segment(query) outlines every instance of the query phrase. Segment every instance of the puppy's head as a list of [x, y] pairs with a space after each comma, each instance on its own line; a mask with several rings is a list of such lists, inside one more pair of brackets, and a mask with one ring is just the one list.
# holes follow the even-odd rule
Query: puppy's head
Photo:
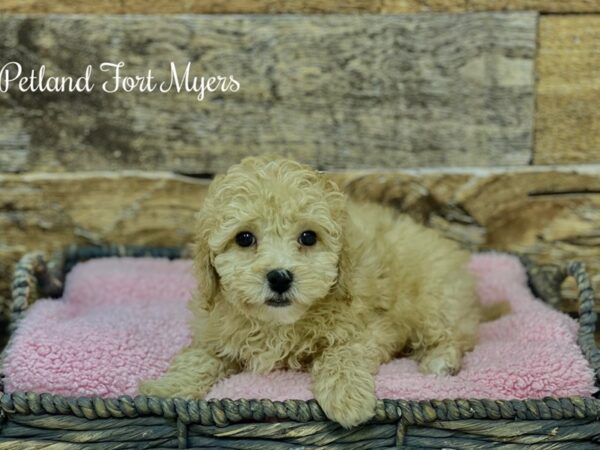
[[289, 324], [298, 320], [311, 305], [326, 296], [339, 281], [339, 266], [343, 240], [342, 231], [345, 215], [345, 198], [335, 184], [308, 167], [291, 160], [260, 158], [247, 158], [213, 181], [199, 215], [199, 227], [195, 251], [195, 262], [205, 309], [211, 309], [216, 301], [228, 301], [247, 316], [264, 321]]

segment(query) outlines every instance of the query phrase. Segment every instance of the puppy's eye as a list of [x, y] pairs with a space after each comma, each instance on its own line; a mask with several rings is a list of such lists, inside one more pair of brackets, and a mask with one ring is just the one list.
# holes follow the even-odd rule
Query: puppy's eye
[[242, 247], [249, 247], [255, 244], [256, 240], [255, 236], [252, 233], [245, 231], [238, 233], [235, 238], [237, 244]]
[[299, 243], [305, 246], [312, 246], [316, 243], [317, 239], [317, 236], [315, 232], [311, 230], [306, 230], [308, 231], [303, 231], [300, 235], [298, 239]]

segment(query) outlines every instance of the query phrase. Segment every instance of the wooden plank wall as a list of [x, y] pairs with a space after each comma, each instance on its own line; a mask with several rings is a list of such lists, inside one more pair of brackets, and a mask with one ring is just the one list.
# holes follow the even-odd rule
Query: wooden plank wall
[[73, 0], [3, 0], [0, 11], [16, 13], [101, 14], [220, 14], [242, 13], [247, 14], [298, 13], [397, 13], [434, 12], [454, 12], [524, 10], [529, 10], [547, 13], [569, 13], [600, 12], [600, 4], [595, 0], [426, 0], [351, 0], [347, 1], [335, 0], [299, 0], [295, 1], [275, 0], [187, 0], [183, 2], [175, 2], [168, 0], [122, 0], [118, 1], [108, 0], [89, 1]]
[[[77, 61], [125, 54], [125, 58], [142, 68], [151, 49], [158, 61], [169, 55], [219, 68], [218, 59], [208, 60], [205, 51], [193, 53], [189, 41], [205, 50], [214, 47], [230, 55], [222, 64], [250, 76], [246, 92], [221, 99], [243, 131], [222, 132], [204, 139], [202, 151], [195, 151], [196, 136], [186, 143], [185, 132], [199, 129], [193, 122], [201, 116], [205, 132], [219, 121], [211, 104], [134, 96], [110, 100], [103, 96], [81, 100], [54, 97], [41, 104], [24, 95], [0, 96], [0, 286], [0, 297], [5, 297], [12, 265], [21, 253], [36, 247], [48, 251], [73, 242], [84, 244], [119, 243], [179, 245], [190, 241], [194, 212], [201, 204], [208, 180], [172, 173], [211, 174], [243, 155], [285, 144], [282, 151], [336, 172], [331, 175], [353, 195], [388, 203], [406, 211], [471, 248], [489, 247], [522, 252], [537, 260], [558, 262], [583, 258], [593, 273], [597, 290], [600, 286], [600, 119], [597, 107], [600, 93], [600, 1], [506, 0], [492, 2], [480, 0], [284, 1], [272, 0], [240, 1], [195, 0], [183, 2], [125, 0], [90, 2], [25, 0], [2, 0], [0, 8], [0, 63], [14, 54], [33, 65], [45, 62], [68, 74]], [[272, 129], [256, 135], [254, 118], [239, 116], [242, 111], [250, 112], [261, 102]], [[411, 51], [405, 71], [395, 65], [409, 42], [407, 30], [413, 30], [421, 47]], [[131, 18], [128, 14], [249, 14], [241, 17], [159, 16]], [[343, 94], [361, 73], [360, 95], [345, 104]], [[100, 125], [94, 117], [105, 120], [97, 141], [84, 139], [84, 132]], [[394, 130], [377, 120], [377, 110], [392, 123], [397, 116], [404, 128]], [[332, 72], [340, 75], [341, 86], [323, 90]], [[380, 85], [391, 89], [376, 91], [364, 71], [368, 68]], [[388, 24], [385, 32], [361, 39], [380, 23]], [[389, 87], [401, 85], [415, 88], [413, 97]], [[339, 57], [345, 50], [354, 56], [355, 68]], [[319, 44], [324, 53], [292, 51]], [[284, 115], [300, 112], [307, 119], [302, 124]], [[285, 19], [298, 28], [290, 35], [290, 28], [273, 25]], [[455, 148], [443, 157], [435, 141]], [[309, 15], [316, 12], [353, 14], [348, 17]], [[130, 33], [116, 25], [143, 24]], [[297, 16], [257, 16], [253, 14], [293, 13]], [[247, 31], [259, 23], [263, 36]], [[434, 28], [452, 17], [454, 26]], [[439, 83], [449, 89], [438, 91], [427, 88]], [[381, 102], [383, 93], [394, 92], [389, 102]], [[455, 131], [459, 123], [469, 124], [462, 134]], [[394, 16], [390, 13], [445, 13]], [[376, 151], [360, 148], [377, 141]], [[276, 127], [279, 121], [289, 120], [289, 128]], [[321, 100], [331, 105], [323, 117]], [[316, 136], [303, 134], [307, 126], [315, 130]], [[431, 133], [417, 126], [432, 123]], [[462, 111], [458, 117], [448, 117], [450, 110]], [[128, 46], [136, 35], [147, 38]], [[347, 137], [365, 133], [365, 141]], [[422, 76], [428, 83], [410, 85]], [[196, 40], [184, 38], [191, 28]], [[347, 38], [338, 45], [337, 31]], [[280, 95], [272, 99], [274, 83]], [[352, 128], [340, 128], [352, 118]], [[511, 80], [500, 90], [500, 80]], [[50, 16], [45, 13], [85, 16]], [[122, 18], [102, 14], [126, 14]], [[382, 14], [373, 18], [363, 13]]]
[[[109, 94], [98, 88], [83, 94], [48, 93], [38, 96], [13, 90], [0, 97], [0, 148], [11, 157], [0, 161], [0, 171], [63, 171], [119, 169], [169, 170], [187, 174], [219, 172], [249, 154], [286, 152], [323, 169], [351, 169], [392, 167], [526, 165], [531, 157], [533, 126], [534, 67], [536, 16], [530, 13], [478, 14], [275, 16], [99, 16], [5, 17], [0, 20], [0, 42], [13, 42], [1, 55], [23, 63], [24, 74], [44, 65], [60, 76], [82, 73], [91, 61], [125, 61], [122, 74], [146, 74], [150, 68], [157, 80], [170, 81], [170, 61], [175, 63], [181, 78], [188, 60], [195, 76], [232, 75], [240, 85], [239, 92], [209, 92], [201, 102], [194, 93], [124, 92]], [[96, 62], [93, 80], [97, 86], [110, 81], [116, 72], [99, 72]]]

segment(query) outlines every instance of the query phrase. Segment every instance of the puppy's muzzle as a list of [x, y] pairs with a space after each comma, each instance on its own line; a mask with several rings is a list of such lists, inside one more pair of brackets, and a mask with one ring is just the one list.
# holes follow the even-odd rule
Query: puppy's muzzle
[[282, 294], [290, 289], [293, 279], [293, 275], [290, 271], [283, 269], [276, 269], [267, 273], [266, 277], [269, 284], [270, 289], [278, 294]]

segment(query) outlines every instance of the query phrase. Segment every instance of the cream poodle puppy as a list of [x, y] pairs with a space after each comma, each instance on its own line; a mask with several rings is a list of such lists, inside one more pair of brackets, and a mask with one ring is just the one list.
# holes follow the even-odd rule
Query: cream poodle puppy
[[200, 213], [195, 253], [195, 268], [199, 282], [199, 293], [191, 302], [193, 343], [176, 356], [164, 377], [142, 383], [141, 394], [194, 399], [202, 399], [216, 382], [239, 371], [267, 372], [284, 368], [309, 370], [313, 378], [312, 391], [327, 417], [349, 428], [372, 418], [376, 404], [374, 376], [380, 365], [400, 354], [411, 354], [424, 374], [451, 375], [460, 371], [463, 354], [473, 348], [483, 311], [476, 294], [474, 280], [465, 267], [470, 256], [456, 244], [387, 207], [350, 201], [328, 177], [290, 159], [249, 157], [212, 182]]

